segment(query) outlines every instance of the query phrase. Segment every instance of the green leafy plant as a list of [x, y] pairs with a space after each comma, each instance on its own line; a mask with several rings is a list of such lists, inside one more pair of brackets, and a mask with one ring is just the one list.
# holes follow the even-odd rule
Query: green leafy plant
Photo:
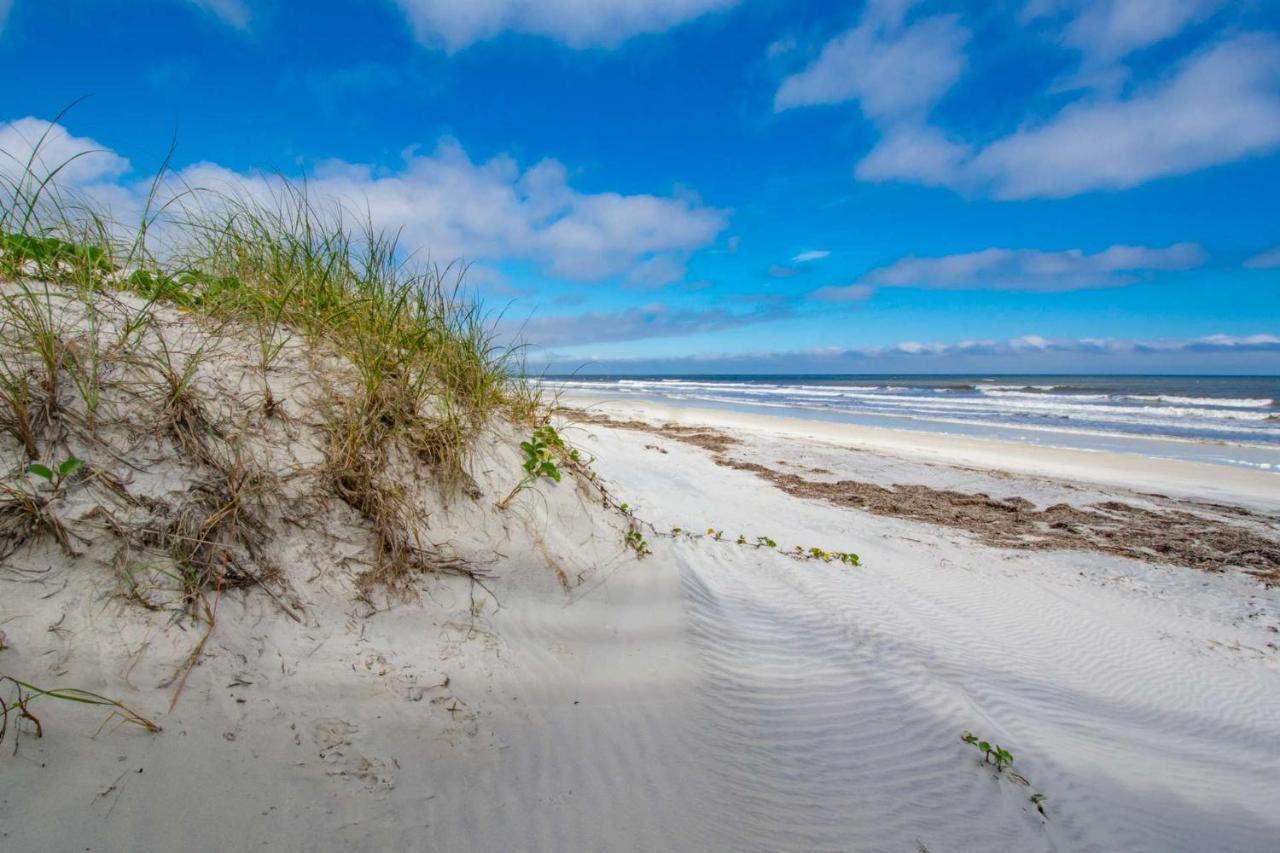
[[526, 456], [522, 464], [525, 474], [508, 495], [497, 505], [499, 509], [505, 509], [520, 491], [530, 486], [540, 478], [545, 477], [557, 483], [561, 481], [562, 475], [557, 462], [558, 456], [566, 452], [566, 445], [555, 428], [549, 424], [538, 427], [534, 430], [529, 440], [521, 442], [520, 446]]
[[777, 544], [775, 540], [767, 536], [757, 536], [757, 547], [777, 548]]
[[984, 763], [994, 763], [998, 772], [1002, 772], [1013, 763], [1014, 759], [1011, 753], [1001, 746], [979, 738], [971, 732], [965, 731], [960, 738], [966, 743], [971, 745], [984, 754]]
[[83, 467], [84, 463], [73, 456], [52, 467], [39, 463], [29, 463], [25, 473], [45, 481], [50, 488], [42, 491], [28, 480], [17, 484], [6, 482], [0, 483], [0, 559], [7, 557], [38, 533], [46, 533], [52, 536], [67, 555], [77, 556], [72, 544], [72, 534], [54, 510], [57, 502], [72, 475]]
[[639, 529], [633, 527], [625, 534], [625, 541], [626, 545], [635, 551], [638, 557], [642, 557], [652, 553], [645, 539]]
[[[960, 737], [963, 742], [972, 746], [983, 754], [983, 764], [994, 764], [997, 773], [1022, 785], [1030, 787], [1030, 783], [1025, 777], [1011, 769], [1014, 759], [1010, 751], [1000, 745], [978, 737], [971, 732], [965, 730]], [[1029, 802], [1034, 805], [1039, 814], [1047, 819], [1047, 811], [1044, 805], [1048, 798], [1043, 792], [1033, 792], [1029, 798]]]
[[72, 456], [60, 462], [54, 469], [39, 463], [30, 463], [26, 469], [27, 473], [41, 478], [51, 485], [55, 491], [60, 491], [68, 478], [83, 467], [83, 461]]

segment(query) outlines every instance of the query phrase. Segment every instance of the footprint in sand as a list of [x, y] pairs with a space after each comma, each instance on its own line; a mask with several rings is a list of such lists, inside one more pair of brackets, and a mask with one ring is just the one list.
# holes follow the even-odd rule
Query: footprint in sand
[[343, 776], [360, 781], [371, 790], [390, 790], [395, 784], [394, 774], [385, 762], [365, 755], [353, 747], [352, 738], [357, 732], [357, 728], [347, 721], [336, 718], [325, 718], [315, 721], [312, 728], [313, 739], [319, 748], [320, 759], [329, 767], [328, 775]]

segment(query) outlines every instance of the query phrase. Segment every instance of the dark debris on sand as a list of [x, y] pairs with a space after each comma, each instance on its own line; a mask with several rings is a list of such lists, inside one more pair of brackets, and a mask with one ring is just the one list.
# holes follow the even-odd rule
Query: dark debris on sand
[[[1018, 549], [1095, 551], [1156, 563], [1176, 565], [1204, 571], [1221, 571], [1233, 566], [1253, 574], [1268, 585], [1280, 585], [1280, 540], [1252, 529], [1181, 509], [1152, 509], [1112, 500], [1081, 506], [1060, 503], [1041, 509], [1021, 496], [1003, 499], [916, 484], [881, 485], [851, 480], [832, 482], [811, 480], [753, 462], [729, 457], [725, 452], [741, 443], [736, 438], [715, 429], [672, 424], [656, 425], [636, 420], [614, 420], [599, 414], [575, 411], [570, 414], [579, 421], [655, 434], [710, 450], [717, 465], [753, 473], [792, 496], [820, 500], [880, 515], [940, 525], [966, 531], [988, 546]], [[1182, 501], [1178, 504], [1273, 525], [1272, 521], [1242, 507]]]

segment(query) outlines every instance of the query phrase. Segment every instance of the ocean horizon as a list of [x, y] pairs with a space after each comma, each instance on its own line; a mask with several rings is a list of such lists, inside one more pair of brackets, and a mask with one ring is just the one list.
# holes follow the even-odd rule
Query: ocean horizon
[[896, 374], [650, 375], [546, 376], [547, 383], [559, 390], [662, 402], [684, 407], [706, 407], [891, 428], [1020, 441], [1033, 444], [1138, 453], [1153, 457], [1184, 458], [1280, 472], [1280, 376], [1022, 374], [980, 374]]

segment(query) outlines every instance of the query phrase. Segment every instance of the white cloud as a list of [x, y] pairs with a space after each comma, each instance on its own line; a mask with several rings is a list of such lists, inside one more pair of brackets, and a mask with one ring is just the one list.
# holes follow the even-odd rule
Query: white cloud
[[1111, 62], [1176, 35], [1191, 24], [1207, 17], [1225, 5], [1225, 0], [1033, 0], [1024, 8], [1023, 19], [1030, 20], [1065, 14], [1067, 19], [1061, 35], [1064, 44], [1083, 53], [1090, 65]]
[[872, 285], [855, 283], [847, 285], [830, 285], [815, 290], [812, 294], [813, 298], [823, 301], [832, 302], [854, 302], [865, 301], [874, 295], [875, 289]]
[[1120, 354], [1140, 352], [1200, 352], [1233, 351], [1280, 352], [1280, 337], [1270, 334], [1254, 334], [1245, 336], [1218, 334], [1189, 339], [1138, 340], [1109, 338], [1063, 338], [1049, 339], [1033, 333], [1000, 341], [986, 340], [967, 340], [951, 343], [923, 343], [907, 342], [881, 347], [862, 348], [845, 351], [872, 358], [894, 354], [969, 355], [1014, 354], [1031, 352], [1052, 353], [1107, 353]]
[[810, 262], [828, 257], [831, 253], [826, 250], [811, 250], [802, 252], [796, 255], [791, 259], [793, 263], [805, 263]]
[[1169, 80], [1139, 90], [1127, 98], [1101, 97], [1076, 101], [1042, 124], [1024, 127], [970, 154], [965, 146], [947, 140], [935, 131], [886, 137], [858, 167], [858, 176], [867, 180], [904, 180], [969, 189], [985, 189], [998, 198], [1066, 197], [1088, 191], [1129, 188], [1160, 177], [1182, 174], [1280, 148], [1280, 41], [1269, 35], [1238, 35], [1184, 62]]
[[131, 169], [129, 161], [89, 137], [74, 137], [62, 126], [31, 117], [26, 117], [0, 126], [0, 174], [13, 175], [21, 173], [31, 159], [31, 170], [39, 175], [57, 171], [58, 182], [79, 186], [115, 181]]
[[933, 127], [908, 125], [890, 129], [873, 148], [855, 167], [855, 176], [861, 180], [876, 182], [894, 180], [908, 180], [931, 186], [953, 186], [958, 182], [962, 166], [972, 154], [968, 146], [946, 139], [942, 132]]
[[767, 319], [778, 319], [783, 315], [777, 312], [771, 315], [755, 312], [739, 314], [720, 309], [673, 309], [659, 302], [612, 312], [589, 312], [573, 315], [548, 315], [535, 317], [508, 330], [534, 346], [562, 346], [683, 336], [732, 328]]
[[872, 3], [857, 26], [826, 43], [816, 60], [803, 70], [784, 79], [775, 94], [774, 105], [776, 111], [805, 106], [835, 104], [856, 100], [867, 118], [883, 122], [923, 116], [960, 77], [966, 66], [964, 50], [970, 35], [954, 15], [927, 17], [904, 27], [901, 20], [908, 4]]
[[1222, 44], [1184, 64], [1177, 75], [1167, 83], [1124, 100], [1088, 102], [1069, 107], [1044, 125], [1017, 132], [986, 147], [973, 161], [973, 171], [992, 180], [998, 197], [1067, 196], [1092, 189], [1125, 189], [1161, 176], [1180, 174], [1274, 149], [1280, 142], [1280, 44], [1274, 38], [1247, 35]]
[[[399, 166], [387, 170], [335, 160], [322, 163], [307, 178], [307, 190], [314, 200], [336, 202], [386, 229], [400, 229], [402, 245], [443, 261], [530, 261], [554, 276], [589, 282], [632, 273], [643, 284], [656, 285], [680, 278], [689, 254], [714, 242], [727, 223], [727, 212], [702, 205], [694, 199], [637, 194], [583, 193], [570, 186], [564, 165], [549, 159], [524, 169], [513, 159], [503, 155], [484, 162], [473, 162], [458, 142], [445, 140], [429, 155], [406, 150]], [[129, 219], [139, 211], [148, 182], [128, 179], [129, 160], [106, 150], [74, 161], [62, 175], [62, 182], [113, 206], [118, 217]], [[0, 131], [0, 148], [21, 159], [45, 130], [50, 130], [44, 162], [53, 165], [81, 149], [102, 147], [90, 139], [73, 137], [63, 127], [27, 117]], [[270, 200], [276, 180], [256, 173], [239, 173], [212, 163], [199, 163], [178, 171], [171, 184]], [[16, 166], [15, 160], [4, 159], [0, 168]]]
[[729, 8], [738, 0], [467, 0], [394, 0], [406, 16], [419, 40], [427, 44], [442, 44], [450, 52], [508, 31], [548, 37], [576, 48], [613, 47], [633, 36], [663, 31], [708, 13]]
[[250, 26], [251, 16], [246, 0], [186, 0], [191, 4], [204, 11], [214, 15], [227, 25], [246, 31]]
[[1276, 247], [1253, 256], [1244, 261], [1243, 266], [1252, 269], [1273, 269], [1280, 268], [1280, 246]]
[[[1090, 255], [1078, 249], [1054, 252], [1028, 249], [989, 248], [981, 251], [930, 258], [907, 257], [867, 273], [856, 286], [905, 287], [958, 290], [988, 290], [1038, 292], [1059, 292], [1090, 288], [1122, 286], [1142, 281], [1151, 272], [1185, 270], [1200, 266], [1208, 259], [1204, 250], [1192, 243], [1180, 243], [1164, 248], [1116, 245]], [[821, 290], [814, 293], [815, 298], [837, 298], [841, 291]]]
[[[1144, 340], [1119, 338], [1047, 338], [1034, 333], [1001, 340], [975, 339], [946, 342], [903, 341], [890, 345], [853, 348], [829, 347], [802, 350], [735, 353], [706, 353], [665, 358], [642, 357], [592, 360], [593, 369], [616, 373], [650, 373], [673, 372], [696, 373], [786, 373], [1003, 372], [1203, 372], [1208, 369], [1224, 372], [1272, 373], [1280, 352], [1280, 335], [1262, 333], [1246, 335], [1215, 334], [1197, 338]], [[551, 356], [558, 369], [573, 370], [581, 366], [581, 362], [566, 356]]]

